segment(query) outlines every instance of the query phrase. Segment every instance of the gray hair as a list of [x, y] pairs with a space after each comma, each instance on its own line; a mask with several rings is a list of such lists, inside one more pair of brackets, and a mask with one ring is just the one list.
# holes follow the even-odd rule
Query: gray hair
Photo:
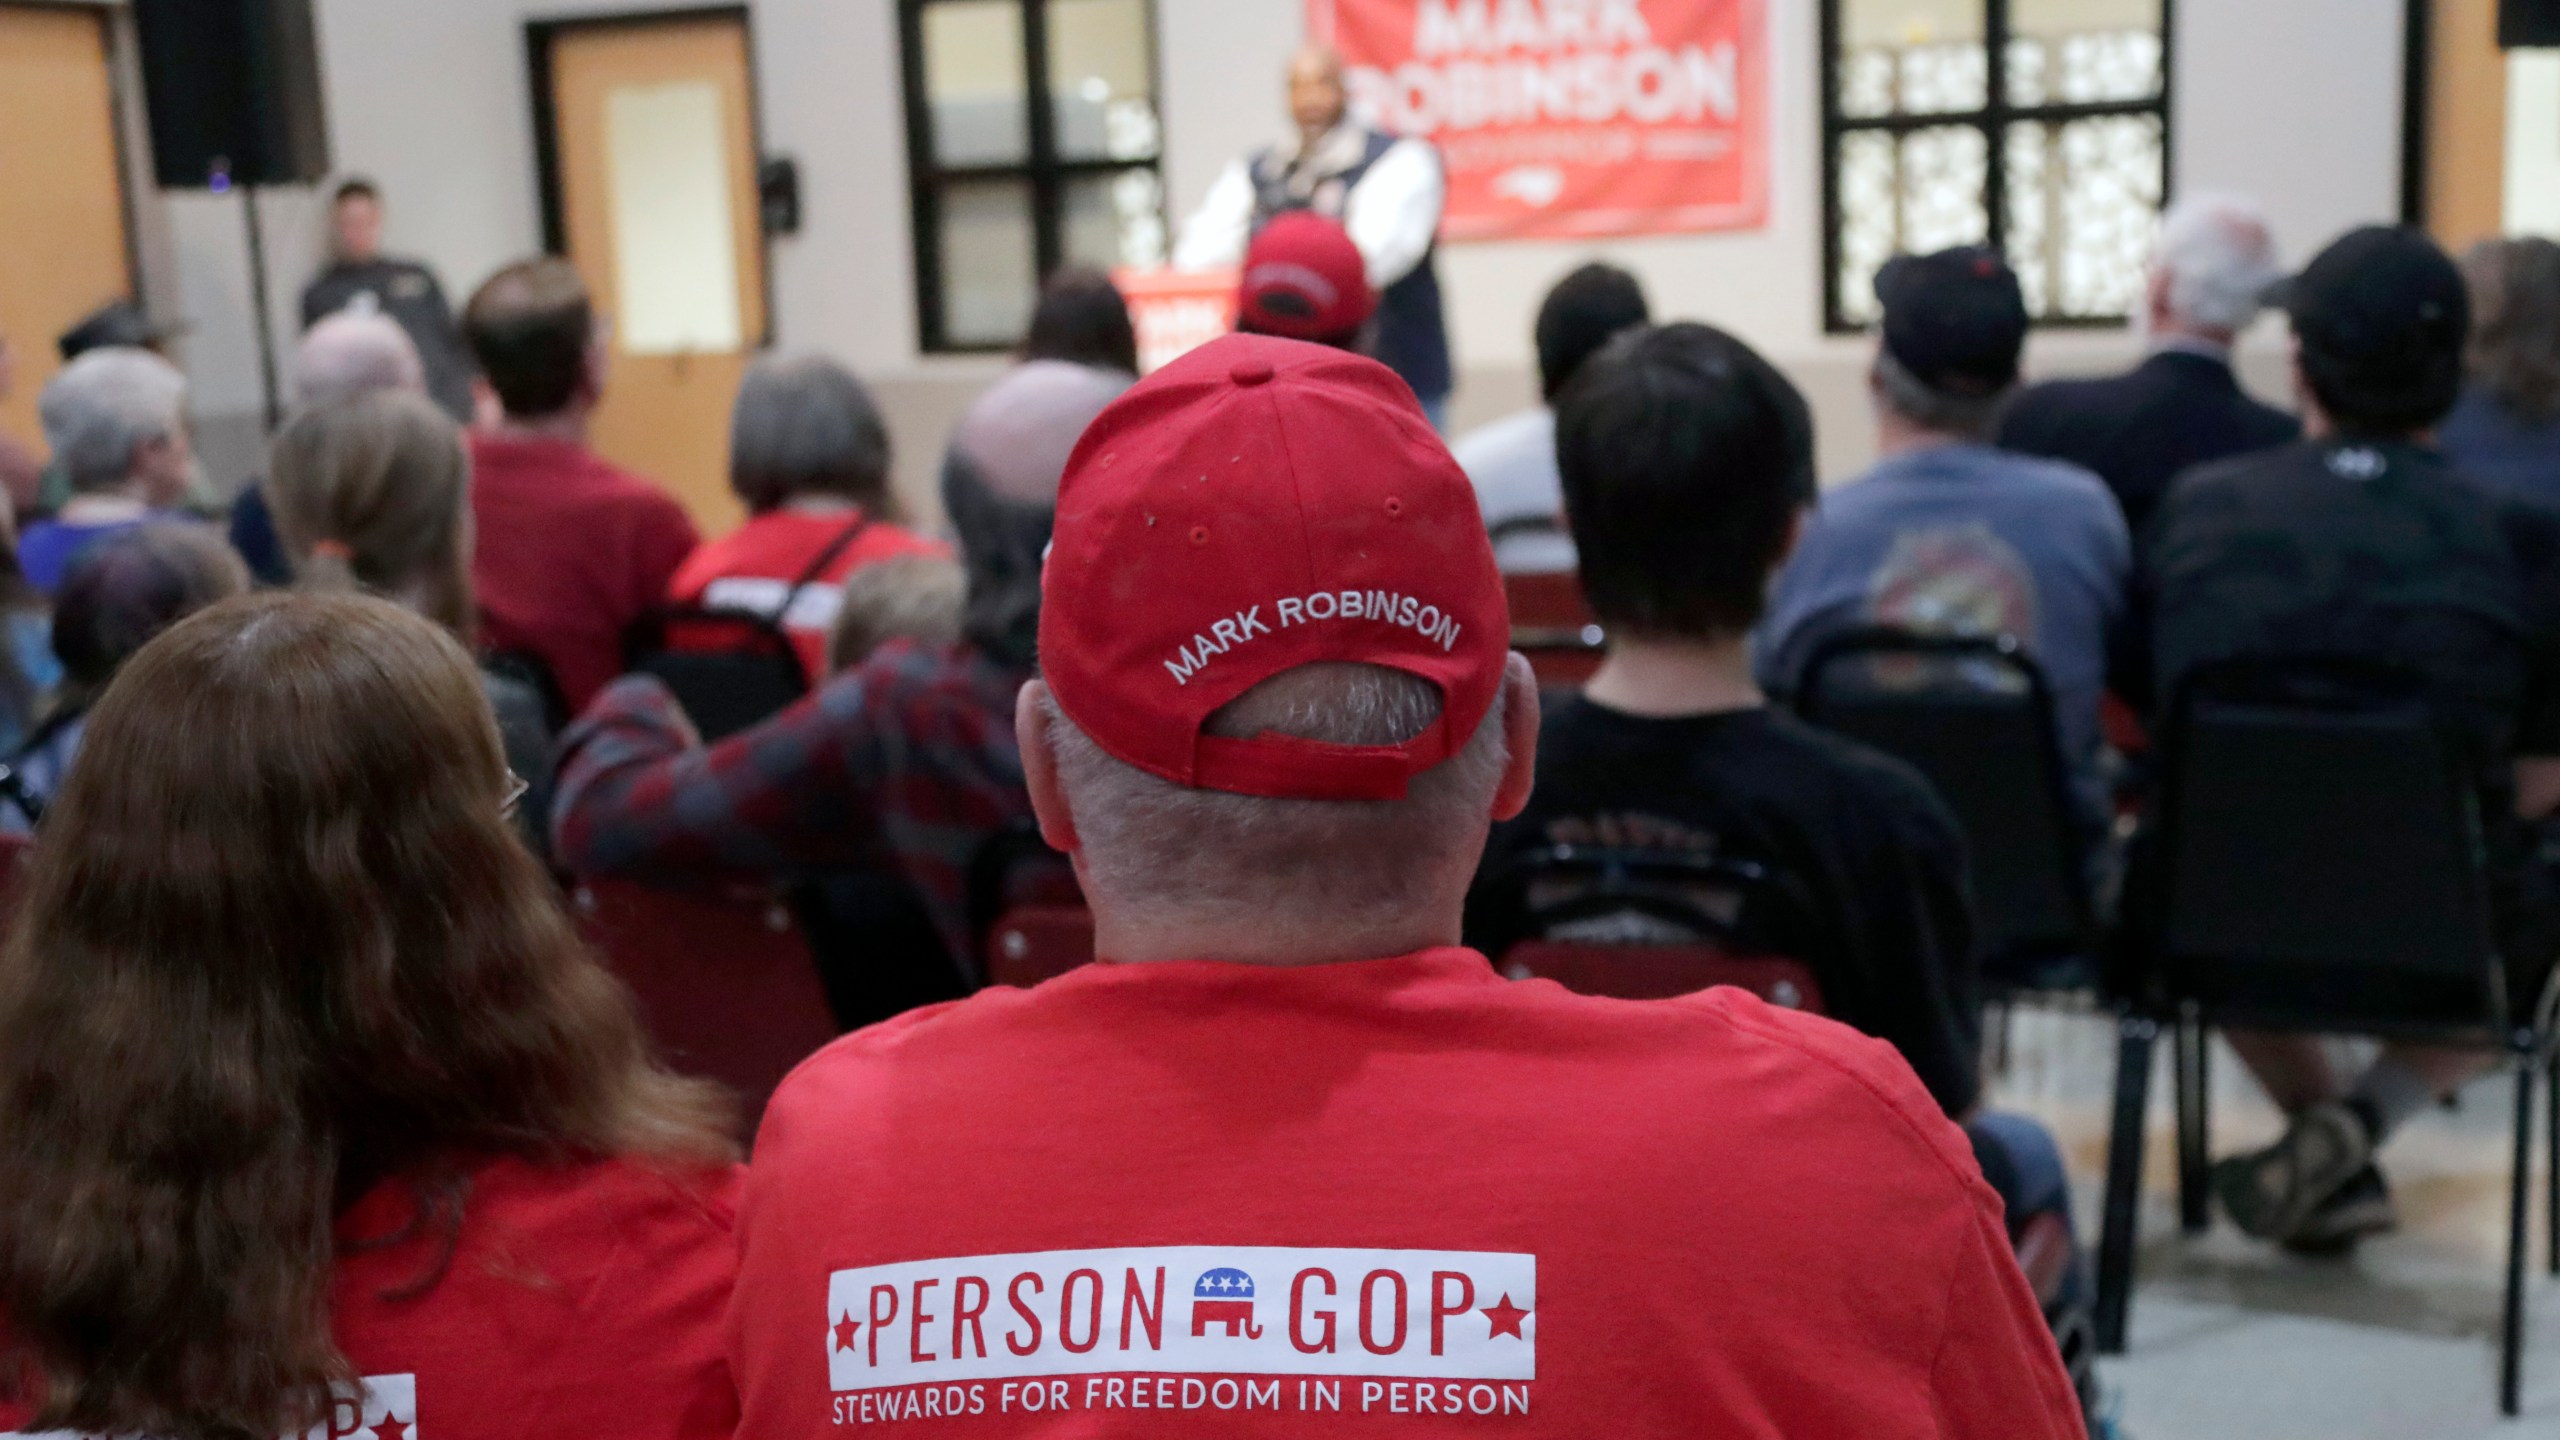
[[[1458, 754], [1413, 779], [1404, 798], [1390, 801], [1331, 801], [1264, 798], [1182, 787], [1109, 756], [1050, 699], [1045, 707], [1048, 731], [1074, 821], [1088, 884], [1117, 903], [1145, 907], [1151, 917], [1202, 926], [1250, 925], [1264, 931], [1300, 926], [1333, 933], [1404, 921], [1436, 874], [1451, 866], [1471, 869], [1482, 849], [1494, 794], [1508, 760], [1499, 700]], [[1365, 664], [1321, 663], [1298, 667], [1264, 682], [1212, 714], [1203, 730], [1228, 737], [1270, 733], [1345, 745], [1399, 745], [1439, 720], [1443, 703], [1436, 685], [1405, 672]]]
[[297, 404], [305, 407], [338, 404], [380, 391], [424, 392], [424, 367], [414, 342], [396, 320], [378, 311], [342, 310], [319, 319], [301, 338], [292, 358], [291, 385]]
[[131, 477], [138, 447], [179, 434], [185, 423], [186, 382], [183, 374], [161, 356], [137, 347], [111, 346], [85, 352], [59, 371], [45, 387], [38, 405], [45, 439], [57, 461], [64, 466], [74, 491], [110, 489]]
[[2201, 194], [2181, 200], [2164, 214], [2150, 262], [2167, 280], [2167, 310], [2178, 322], [2202, 331], [2235, 335], [2259, 315], [2264, 292], [2280, 275], [2272, 234], [2265, 215], [2251, 200], [2233, 194]]
[[1979, 395], [1962, 394], [1929, 385], [1880, 345], [1872, 370], [1880, 400], [1890, 409], [1921, 430], [1973, 439], [1987, 438], [1999, 411], [2014, 386]]
[[744, 376], [735, 401], [731, 430], [730, 485], [753, 513], [767, 511], [802, 493], [822, 493], [851, 499], [877, 515], [889, 507], [890, 440], [872, 395], [852, 373], [825, 357], [761, 359]]

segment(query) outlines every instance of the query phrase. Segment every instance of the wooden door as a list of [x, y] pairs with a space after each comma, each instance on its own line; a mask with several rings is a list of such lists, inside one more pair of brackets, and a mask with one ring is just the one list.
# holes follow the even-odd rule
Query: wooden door
[[132, 292], [114, 99], [105, 17], [95, 9], [0, 4], [0, 187], [0, 336], [8, 337], [17, 360], [14, 389], [0, 400], [0, 428], [42, 454], [37, 395], [59, 366], [53, 338], [98, 305]]
[[560, 238], [611, 323], [612, 363], [591, 439], [605, 457], [666, 487], [709, 535], [731, 528], [742, 513], [726, 482], [730, 409], [748, 358], [767, 338], [765, 257], [756, 183], [757, 154], [746, 20], [742, 14], [570, 23], [538, 27], [532, 40], [547, 70]]
[[2426, 0], [2425, 110], [2419, 132], [2423, 137], [2423, 213], [2426, 225], [2440, 243], [2457, 253], [2478, 240], [2501, 233], [2504, 207], [2506, 101], [2505, 58], [2496, 45], [2497, 0]]

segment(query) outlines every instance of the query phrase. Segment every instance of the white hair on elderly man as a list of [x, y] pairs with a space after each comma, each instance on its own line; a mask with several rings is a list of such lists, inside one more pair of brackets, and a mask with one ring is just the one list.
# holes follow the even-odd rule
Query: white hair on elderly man
[[294, 351], [290, 383], [298, 404], [305, 406], [337, 404], [379, 391], [424, 392], [426, 385], [423, 364], [413, 340], [395, 319], [378, 311], [343, 310], [321, 318], [304, 335]]
[[40, 424], [55, 460], [64, 467], [74, 491], [90, 492], [118, 487], [134, 475], [142, 448], [155, 442], [184, 439], [186, 382], [182, 373], [161, 356], [141, 348], [114, 346], [84, 352], [52, 377], [39, 398]]
[[[1473, 870], [1508, 759], [1503, 704], [1495, 703], [1459, 753], [1412, 779], [1403, 799], [1387, 801], [1272, 799], [1178, 786], [1110, 756], [1044, 695], [1047, 726], [1090, 887], [1121, 905], [1144, 908], [1153, 920], [1181, 925], [1234, 925], [1244, 918], [1267, 930], [1318, 928], [1331, 933], [1408, 921], [1413, 907], [1454, 867]], [[1233, 737], [1274, 734], [1344, 745], [1401, 745], [1440, 719], [1443, 698], [1435, 684], [1400, 670], [1360, 663], [1322, 662], [1285, 670], [1212, 713], [1203, 733]]]
[[2164, 215], [2150, 258], [2156, 282], [2165, 288], [2162, 304], [2170, 320], [2194, 330], [2226, 339], [2244, 329], [2258, 316], [2266, 290], [2281, 275], [2271, 230], [2262, 210], [2243, 196], [2210, 193], [2191, 196], [2176, 203]]

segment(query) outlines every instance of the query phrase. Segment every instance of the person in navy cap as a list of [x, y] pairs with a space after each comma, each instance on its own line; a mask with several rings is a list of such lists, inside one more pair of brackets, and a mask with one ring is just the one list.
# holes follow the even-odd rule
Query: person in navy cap
[[2116, 500], [2097, 476], [2079, 466], [2004, 452], [1988, 441], [1995, 418], [2017, 384], [2028, 321], [2018, 281], [1996, 250], [1968, 247], [1891, 260], [1876, 277], [1885, 319], [1870, 379], [1881, 457], [1866, 474], [1819, 497], [1793, 557], [1780, 574], [1754, 647], [1761, 684], [1774, 693], [1792, 693], [1815, 647], [1846, 627], [1880, 624], [1931, 633], [2014, 636], [2044, 671], [2054, 696], [2056, 725], [2072, 774], [2079, 821], [2093, 848], [2105, 832], [2108, 794], [2100, 772], [2099, 708], [2107, 676], [2108, 638], [2122, 611], [2131, 558], [2128, 530]]

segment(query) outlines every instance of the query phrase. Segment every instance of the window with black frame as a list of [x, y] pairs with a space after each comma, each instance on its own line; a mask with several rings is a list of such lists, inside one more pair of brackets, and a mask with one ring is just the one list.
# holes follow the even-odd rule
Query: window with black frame
[[1166, 252], [1152, 0], [902, 0], [901, 15], [921, 341], [926, 351], [1001, 349], [1019, 341], [1031, 315], [1040, 278], [1066, 263], [1106, 268], [1161, 265]]
[[2144, 258], [2167, 186], [2171, 0], [1823, 0], [1826, 323], [1833, 330], [1859, 329], [1878, 318], [1872, 277], [1891, 255], [1980, 242], [2000, 247], [2020, 277], [2031, 315], [2041, 324], [2118, 324], [2140, 306]]

